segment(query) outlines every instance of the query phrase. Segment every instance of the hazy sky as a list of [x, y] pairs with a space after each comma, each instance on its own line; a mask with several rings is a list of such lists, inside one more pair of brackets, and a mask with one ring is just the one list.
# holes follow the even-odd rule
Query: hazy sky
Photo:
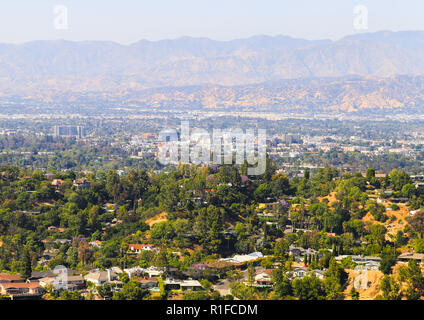
[[[36, 40], [58, 39], [75, 40], [109, 40], [124, 43], [130, 43], [142, 39], [156, 40], [177, 38], [183, 36], [207, 37], [218, 40], [227, 40], [261, 34], [274, 35], [286, 35], [310, 39], [338, 39], [346, 35], [361, 32], [354, 28], [354, 8], [358, 5], [365, 5], [368, 10], [368, 32], [383, 30], [424, 30], [424, 0], [243, 0], [76, 0], [3, 0], [0, 4], [0, 42], [22, 42]], [[68, 30], [58, 30], [54, 28], [55, 15], [53, 9], [58, 5], [66, 5], [68, 14]]]

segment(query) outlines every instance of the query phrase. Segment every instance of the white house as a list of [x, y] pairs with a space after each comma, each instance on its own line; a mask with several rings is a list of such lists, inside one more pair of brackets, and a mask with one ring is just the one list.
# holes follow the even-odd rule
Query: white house
[[106, 270], [108, 271], [97, 271], [91, 272], [84, 277], [85, 280], [93, 283], [97, 286], [101, 286], [105, 283], [120, 282], [116, 273], [110, 270]]
[[140, 253], [143, 251], [152, 251], [156, 249], [153, 244], [130, 244], [129, 247], [129, 251], [136, 253]]

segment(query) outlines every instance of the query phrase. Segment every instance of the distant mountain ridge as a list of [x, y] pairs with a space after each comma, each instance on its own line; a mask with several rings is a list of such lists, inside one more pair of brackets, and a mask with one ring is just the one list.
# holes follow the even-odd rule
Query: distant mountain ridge
[[[406, 31], [400, 32], [382, 31], [374, 33], [364, 33], [348, 36], [336, 41], [295, 39], [287, 36], [257, 36], [229, 41], [217, 41], [204, 38], [185, 37], [173, 40], [150, 41], [142, 40], [130, 45], [122, 45], [114, 42], [94, 41], [74, 42], [61, 40], [55, 41], [38, 41], [21, 44], [0, 44], [0, 97], [16, 96], [37, 97], [83, 94], [104, 94], [121, 97], [135, 94], [139, 99], [158, 101], [157, 95], [150, 99], [148, 93], [155, 88], [199, 86], [203, 88], [245, 86], [252, 86], [273, 92], [274, 97], [263, 99], [264, 103], [270, 100], [280, 101], [288, 93], [283, 87], [279, 92], [262, 84], [291, 80], [312, 84], [308, 79], [341, 78], [352, 76], [388, 78], [384, 83], [376, 79], [371, 85], [379, 84], [386, 86], [398, 75], [409, 75], [414, 90], [419, 75], [424, 75], [424, 31]], [[211, 104], [225, 104], [225, 96], [213, 98], [218, 101]], [[383, 98], [382, 104], [393, 105], [398, 103]], [[359, 97], [367, 87], [354, 91]], [[251, 103], [262, 101], [253, 97]], [[262, 97], [263, 93], [258, 93], [255, 97]], [[350, 104], [347, 109], [356, 107]], [[382, 92], [390, 93], [386, 88]], [[350, 95], [355, 94], [348, 90]]]
[[123, 93], [120, 99], [129, 105], [170, 109], [175, 108], [230, 109], [247, 109], [261, 111], [280, 111], [300, 109], [305, 110], [341, 111], [352, 112], [368, 109], [390, 109], [405, 108], [424, 111], [424, 76], [394, 76], [386, 78], [371, 76], [347, 76], [339, 78], [322, 78], [290, 79], [246, 85], [232, 86], [217, 86], [213, 85], [155, 88], [138, 91], [132, 90]]
[[[212, 110], [267, 111], [280, 112], [300, 110], [307, 111], [332, 111], [353, 112], [365, 110], [417, 113], [423, 114], [424, 110], [424, 76], [393, 76], [385, 78], [373, 76], [346, 76], [340, 77], [286, 79], [253, 84], [232, 86], [210, 85], [201, 85], [151, 88], [147, 89], [129, 89], [119, 92], [59, 92], [22, 97], [15, 96], [11, 99], [21, 105], [56, 106], [70, 106], [86, 108], [97, 110], [119, 107], [135, 109], [190, 110]], [[0, 104], [8, 105], [8, 97], [0, 97]]]

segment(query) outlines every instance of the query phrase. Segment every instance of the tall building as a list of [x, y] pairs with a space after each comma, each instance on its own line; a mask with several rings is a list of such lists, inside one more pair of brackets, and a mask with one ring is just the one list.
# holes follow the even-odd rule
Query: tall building
[[67, 137], [71, 137], [82, 138], [86, 136], [85, 128], [81, 126], [61, 126], [58, 125], [54, 126], [54, 136]]

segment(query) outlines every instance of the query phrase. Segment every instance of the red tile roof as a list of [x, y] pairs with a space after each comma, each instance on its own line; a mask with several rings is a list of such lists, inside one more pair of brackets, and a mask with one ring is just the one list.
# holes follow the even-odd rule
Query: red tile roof
[[142, 283], [144, 283], [155, 282], [155, 283], [159, 281], [155, 278], [133, 278], [132, 280]]
[[1, 273], [0, 274], [0, 282], [1, 280], [12, 281], [23, 280], [20, 275], [20, 274]]
[[13, 288], [28, 288], [32, 289], [37, 288], [41, 288], [40, 284], [36, 282], [31, 282], [29, 283], [23, 282], [19, 283], [0, 283], [0, 287], [1, 285], [4, 289]]
[[129, 247], [129, 249], [141, 250], [144, 247], [152, 247], [155, 245], [149, 244], [130, 244]]

